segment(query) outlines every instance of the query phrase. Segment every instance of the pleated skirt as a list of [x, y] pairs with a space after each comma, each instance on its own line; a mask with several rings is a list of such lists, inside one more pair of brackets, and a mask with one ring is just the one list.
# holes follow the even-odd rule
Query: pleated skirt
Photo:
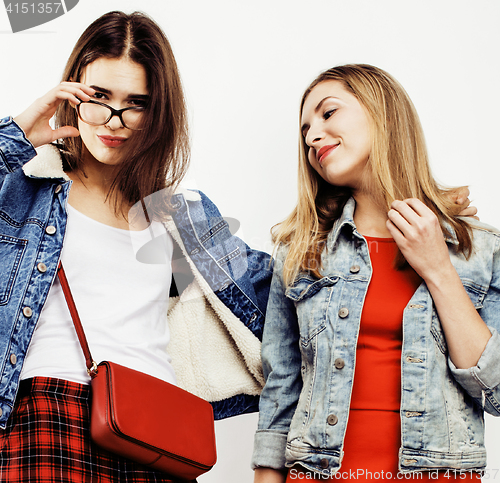
[[4, 431], [0, 429], [0, 481], [11, 483], [115, 483], [119, 482], [136, 483], [177, 483], [164, 473], [140, 465], [126, 458], [102, 450], [91, 441], [89, 427], [89, 408], [90, 386], [63, 380], [43, 377], [35, 377], [21, 383], [14, 410]]

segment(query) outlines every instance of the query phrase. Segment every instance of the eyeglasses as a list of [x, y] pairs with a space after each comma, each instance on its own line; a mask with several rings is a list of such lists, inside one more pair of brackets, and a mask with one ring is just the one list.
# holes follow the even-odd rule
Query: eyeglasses
[[123, 126], [132, 130], [139, 130], [143, 129], [142, 124], [143, 116], [145, 109], [142, 107], [129, 107], [118, 110], [106, 104], [93, 100], [88, 100], [90, 101], [81, 102], [76, 107], [79, 118], [84, 122], [91, 125], [103, 125], [109, 122], [114, 116], [118, 116]]

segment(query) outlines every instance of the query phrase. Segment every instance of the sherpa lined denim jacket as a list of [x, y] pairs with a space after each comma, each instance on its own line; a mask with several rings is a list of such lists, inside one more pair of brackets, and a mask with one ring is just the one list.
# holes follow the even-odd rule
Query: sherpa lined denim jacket
[[[63, 244], [67, 220], [66, 205], [71, 182], [63, 171], [59, 156], [38, 160], [35, 167], [27, 169], [26, 163], [37, 154], [20, 128], [9, 118], [0, 121], [0, 378], [0, 428], [4, 428], [12, 410], [19, 384], [19, 378], [26, 353], [40, 314], [54, 279]], [[260, 367], [260, 345], [272, 271], [268, 254], [251, 249], [238, 238], [232, 235], [226, 222], [221, 216], [216, 206], [202, 193], [174, 194], [172, 217], [176, 233], [170, 233], [181, 244], [182, 251], [195, 271], [203, 277], [204, 282], [228, 310], [224, 322], [241, 326], [234, 329], [242, 332], [248, 346], [255, 347], [258, 343], [257, 360], [252, 363]], [[216, 419], [258, 410], [258, 395], [253, 391], [235, 394], [212, 402]]]
[[[253, 466], [280, 469], [299, 463], [309, 470], [332, 475], [340, 468], [354, 373], [356, 348], [362, 308], [371, 276], [371, 267], [367, 242], [357, 230], [353, 220], [355, 201], [350, 199], [329, 235], [322, 257], [324, 276], [318, 280], [302, 272], [291, 287], [284, 286], [281, 269], [286, 249], [278, 251], [270, 294], [262, 348], [263, 363], [266, 385], [261, 395], [259, 423], [255, 439]], [[424, 282], [419, 286], [404, 310], [401, 364], [401, 399], [400, 412], [402, 441], [399, 453], [399, 470], [405, 472], [432, 469], [483, 469], [486, 465], [483, 410], [500, 417], [500, 238], [498, 232], [472, 220], [474, 250], [469, 260], [453, 251], [454, 239], [447, 239], [452, 261], [472, 302], [491, 331], [492, 336], [476, 366], [469, 369], [457, 369], [448, 356], [446, 341], [431, 297]], [[334, 364], [340, 358], [345, 364]]]

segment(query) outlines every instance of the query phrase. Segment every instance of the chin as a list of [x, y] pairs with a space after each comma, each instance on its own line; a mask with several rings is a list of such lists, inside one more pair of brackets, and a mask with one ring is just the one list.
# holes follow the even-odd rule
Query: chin
[[90, 149], [86, 146], [84, 158], [91, 162], [97, 162], [104, 165], [113, 166], [120, 164], [120, 150], [114, 148], [94, 149]]

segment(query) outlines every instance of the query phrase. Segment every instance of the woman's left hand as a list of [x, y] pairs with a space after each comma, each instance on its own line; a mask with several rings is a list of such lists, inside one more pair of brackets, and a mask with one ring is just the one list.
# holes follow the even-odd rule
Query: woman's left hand
[[434, 303], [446, 340], [450, 358], [457, 368], [466, 369], [475, 366], [482, 354], [491, 335], [490, 330], [481, 318], [466, 292], [461, 280], [451, 262], [448, 250], [437, 216], [423, 203], [416, 199], [407, 199], [403, 201], [394, 201], [388, 214], [387, 227], [407, 261], [424, 280]]
[[397, 200], [391, 204], [391, 209], [388, 213], [387, 227], [405, 258], [415, 271], [425, 280], [446, 270], [453, 269], [450, 259], [447, 246], [437, 216], [423, 203], [417, 199], [407, 199], [403, 201]]

